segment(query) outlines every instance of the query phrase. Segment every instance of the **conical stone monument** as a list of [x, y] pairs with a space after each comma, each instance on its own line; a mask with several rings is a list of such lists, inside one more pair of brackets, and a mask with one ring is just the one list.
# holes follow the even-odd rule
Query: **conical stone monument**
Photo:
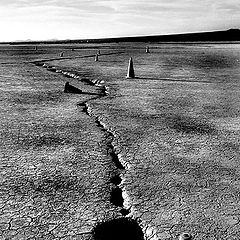
[[132, 56], [129, 60], [128, 70], [126, 78], [135, 78], [135, 75], [133, 65], [133, 63]]

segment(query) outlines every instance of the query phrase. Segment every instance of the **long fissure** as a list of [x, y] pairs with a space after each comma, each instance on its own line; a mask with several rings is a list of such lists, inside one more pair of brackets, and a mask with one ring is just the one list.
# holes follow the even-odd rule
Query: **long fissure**
[[[96, 240], [120, 239], [133, 240], [144, 240], [144, 235], [141, 228], [136, 220], [127, 216], [131, 213], [131, 208], [128, 209], [124, 208], [124, 202], [123, 191], [120, 185], [122, 181], [121, 173], [112, 177], [110, 181], [114, 186], [110, 194], [110, 202], [114, 205], [121, 208], [119, 212], [120, 212], [123, 217], [121, 218], [110, 220], [103, 222], [97, 224], [92, 231], [93, 237]], [[108, 95], [108, 87], [99, 85], [99, 81], [95, 82], [88, 79], [88, 82], [84, 77], [82, 80], [78, 74], [65, 71], [49, 66], [42, 62], [41, 63], [37, 62], [35, 65], [39, 67], [40, 65], [44, 68], [54, 70], [50, 72], [60, 73], [66, 76], [64, 77], [77, 79], [81, 81], [94, 87], [100, 87], [100, 92], [94, 97], [84, 101], [77, 104], [80, 107], [82, 107], [82, 111], [90, 117], [95, 119], [96, 126], [100, 128], [105, 134], [106, 146], [106, 150], [108, 155], [117, 168], [121, 172], [125, 170], [125, 168], [121, 162], [118, 154], [114, 146], [113, 142], [115, 137], [113, 132], [109, 130], [101, 120], [99, 116], [94, 116], [90, 110], [89, 101], [99, 99]]]

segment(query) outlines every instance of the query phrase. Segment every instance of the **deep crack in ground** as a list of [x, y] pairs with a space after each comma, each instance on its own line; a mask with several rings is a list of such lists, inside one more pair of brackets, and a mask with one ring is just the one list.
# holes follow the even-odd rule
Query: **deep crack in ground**
[[[142, 230], [138, 223], [138, 221], [132, 218], [127, 217], [131, 212], [131, 208], [128, 209], [124, 208], [124, 201], [123, 192], [120, 186], [119, 186], [123, 180], [119, 174], [111, 178], [110, 181], [114, 186], [111, 192], [110, 202], [114, 205], [121, 208], [120, 212], [123, 217], [118, 219], [109, 220], [105, 222], [101, 222], [96, 225], [92, 231], [93, 237], [95, 240], [99, 240], [104, 239], [104, 240], [113, 239], [121, 239], [142, 240], [144, 239], [144, 235]], [[103, 97], [108, 96], [109, 91], [108, 87], [100, 85], [100, 92], [97, 96], [79, 103], [76, 105], [82, 107], [82, 112], [86, 113], [90, 117], [95, 117], [95, 122], [97, 126], [104, 132], [106, 136], [106, 149], [108, 154], [117, 168], [121, 171], [125, 170], [125, 168], [122, 164], [117, 153], [115, 148], [113, 144], [114, 138], [113, 132], [108, 129], [101, 120], [99, 116], [95, 116], [91, 113], [88, 101], [99, 99]], [[96, 82], [83, 78], [81, 80], [79, 74], [63, 71], [54, 67], [48, 66], [42, 62], [36, 62], [35, 65], [37, 66], [41, 66], [56, 73], [62, 73], [65, 77], [70, 78], [78, 79], [83, 82], [87, 84], [92, 86], [99, 87], [99, 83], [97, 80]], [[90, 92], [89, 95], [93, 95]]]

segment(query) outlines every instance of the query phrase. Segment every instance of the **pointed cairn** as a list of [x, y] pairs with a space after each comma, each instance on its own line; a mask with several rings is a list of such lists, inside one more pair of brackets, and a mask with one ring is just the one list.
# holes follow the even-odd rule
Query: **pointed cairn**
[[146, 53], [150, 53], [149, 46], [147, 46], [146, 49]]
[[98, 52], [95, 56], [95, 61], [98, 61]]
[[39, 50], [38, 49], [36, 45], [35, 47], [35, 51]]
[[64, 53], [62, 51], [60, 54], [60, 57], [63, 57], [64, 55]]
[[132, 56], [129, 60], [128, 70], [126, 78], [135, 78], [135, 75], [133, 65], [133, 63]]

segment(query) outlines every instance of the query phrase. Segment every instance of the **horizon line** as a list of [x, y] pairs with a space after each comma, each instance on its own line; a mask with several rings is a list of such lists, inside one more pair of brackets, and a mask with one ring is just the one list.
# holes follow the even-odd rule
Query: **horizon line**
[[85, 41], [102, 40], [123, 39], [134, 38], [157, 37], [171, 36], [186, 35], [195, 34], [214, 33], [220, 32], [235, 31], [240, 31], [240, 29], [238, 28], [230, 28], [229, 29], [213, 30], [207, 31], [185, 32], [179, 33], [159, 34], [141, 35], [121, 36], [104, 37], [94, 38], [76, 38], [72, 39], [70, 38], [62, 39], [54, 38], [50, 39], [34, 40], [30, 39], [20, 40], [4, 41], [0, 41], [0, 44], [7, 43], [17, 43], [26, 42], [30, 43], [33, 42], [35, 43], [40, 42], [38, 43], [45, 42], [53, 42], [60, 41], [58, 42], [65, 41]]

